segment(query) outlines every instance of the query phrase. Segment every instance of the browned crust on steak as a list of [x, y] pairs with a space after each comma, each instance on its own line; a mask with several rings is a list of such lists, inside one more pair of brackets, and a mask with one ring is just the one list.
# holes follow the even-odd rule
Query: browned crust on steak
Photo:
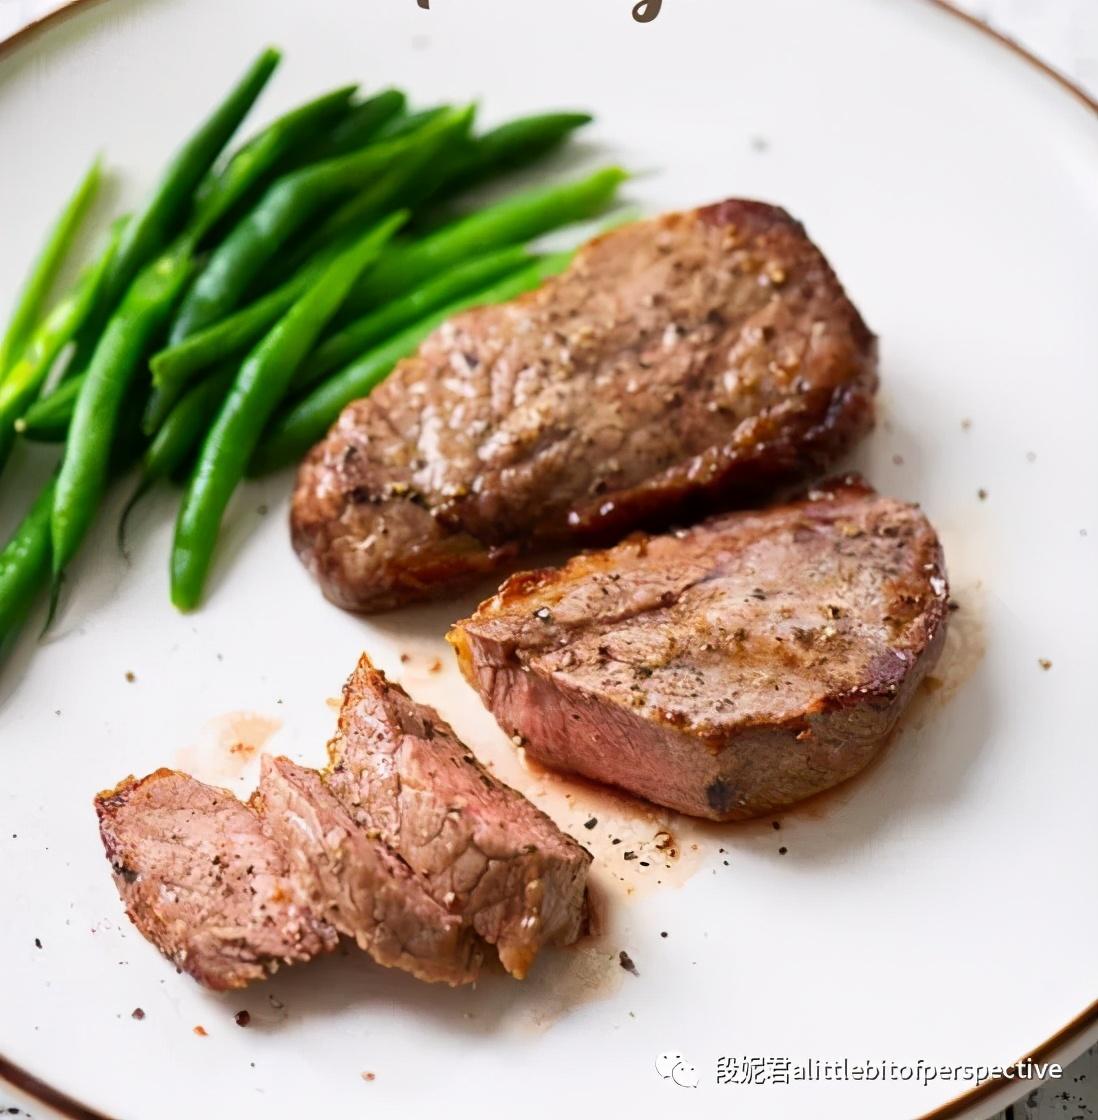
[[725, 820], [770, 813], [845, 780], [864, 767], [885, 742], [918, 685], [939, 654], [946, 627], [948, 590], [939, 540], [918, 508], [878, 496], [857, 479], [824, 484], [803, 500], [766, 510], [724, 515], [682, 533], [630, 539], [616, 548], [575, 558], [563, 567], [519, 574], [450, 633], [463, 671], [508, 733], [522, 736], [529, 754], [552, 766], [613, 784], [693, 815]]
[[566, 273], [512, 304], [471, 310], [446, 324], [367, 398], [352, 404], [301, 466], [292, 507], [293, 545], [330, 599], [351, 610], [377, 610], [436, 595], [491, 572], [519, 550], [548, 543], [607, 541], [637, 527], [657, 527], [707, 510], [741, 505], [828, 466], [872, 425], [876, 378], [876, 343], [822, 255], [788, 213], [760, 202], [730, 201], [625, 227], [589, 243]]

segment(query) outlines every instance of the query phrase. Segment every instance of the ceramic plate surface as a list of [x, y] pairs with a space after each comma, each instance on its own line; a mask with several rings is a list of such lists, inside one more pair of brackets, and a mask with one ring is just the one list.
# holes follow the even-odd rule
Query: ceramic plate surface
[[[924, 0], [667, 0], [654, 23], [635, 23], [628, 0], [437, 0], [427, 12], [411, 0], [111, 0], [79, 11], [0, 59], [1, 307], [7, 307], [44, 228], [96, 149], [119, 170], [115, 213], [136, 201], [175, 144], [265, 42], [283, 45], [287, 59], [260, 107], [262, 117], [346, 80], [405, 86], [420, 103], [480, 98], [486, 122], [546, 106], [591, 107], [599, 122], [546, 176], [616, 159], [639, 172], [627, 194], [648, 213], [739, 195], [777, 201], [806, 223], [882, 342], [881, 424], [854, 461], [882, 491], [922, 503], [942, 535], [959, 611], [937, 676], [878, 765], [833, 796], [771, 822], [715, 829], [664, 816], [527, 769], [463, 683], [441, 635], [479, 596], [363, 621], [326, 604], [289, 549], [286, 526], [289, 473], [242, 491], [232, 509], [207, 607], [183, 618], [168, 604], [166, 562], [175, 498], [167, 493], [137, 514], [130, 567], [114, 552], [115, 503], [82, 553], [60, 621], [41, 648], [28, 632], [0, 681], [0, 1051], [8, 1061], [106, 1115], [129, 1118], [558, 1115], [567, 1107], [623, 1116], [716, 1115], [902, 1120], [936, 1109], [972, 1085], [940, 1079], [717, 1084], [718, 1058], [988, 1065], [1016, 1060], [1082, 1013], [1098, 993], [1095, 794], [1094, 677], [1098, 662], [1098, 379], [1097, 375], [1098, 133], [1093, 112], [1020, 56]], [[213, 996], [173, 970], [125, 920], [98, 841], [91, 795], [124, 777], [170, 764], [246, 793], [263, 749], [320, 764], [342, 682], [364, 648], [418, 698], [436, 704], [484, 759], [594, 847], [607, 929], [594, 944], [545, 956], [526, 984], [491, 975], [470, 991], [425, 986], [352, 954], [316, 962], [237, 995]], [[45, 456], [22, 456], [0, 490], [0, 529], [10, 527]], [[663, 1054], [679, 1054], [698, 1071], [698, 1089], [679, 1088], [656, 1069]], [[680, 856], [625, 863], [613, 835], [648, 853], [667, 830]]]

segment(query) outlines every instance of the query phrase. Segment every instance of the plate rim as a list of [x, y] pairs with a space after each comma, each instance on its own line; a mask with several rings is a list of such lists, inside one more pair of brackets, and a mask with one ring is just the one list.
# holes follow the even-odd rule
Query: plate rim
[[[1068, 75], [1029, 49], [983, 20], [956, 6], [953, 0], [917, 0], [953, 17], [1014, 54], [1098, 117], [1098, 99]], [[111, 1120], [108, 1116], [84, 1104], [8, 1059], [0, 1051], [0, 1081], [70, 1120]], [[1098, 998], [1056, 1032], [1018, 1058], [1015, 1064], [1048, 1062], [1065, 1049], [1084, 1042], [1088, 1033], [1092, 1042], [1098, 1039]], [[63, 4], [0, 40], [0, 62], [59, 26], [71, 16], [104, 4], [108, 0], [67, 0]], [[981, 1083], [917, 1118], [921, 1120], [956, 1120], [976, 1105], [1012, 1085], [1013, 1080], [999, 1077]]]

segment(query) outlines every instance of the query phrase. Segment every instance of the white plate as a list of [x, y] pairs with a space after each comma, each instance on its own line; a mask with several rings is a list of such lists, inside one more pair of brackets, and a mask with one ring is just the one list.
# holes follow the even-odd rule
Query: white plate
[[[923, 502], [942, 534], [960, 608], [937, 693], [923, 697], [879, 766], [822, 804], [761, 825], [717, 829], [670, 822], [685, 855], [671, 876], [631, 866], [636, 892], [608, 889], [608, 933], [597, 945], [547, 956], [526, 985], [493, 976], [473, 991], [427, 987], [354, 956], [315, 963], [236, 996], [214, 997], [174, 972], [125, 920], [98, 842], [90, 796], [125, 775], [177, 763], [244, 791], [250, 772], [228, 745], [263, 740], [265, 719], [279, 725], [264, 746], [318, 763], [335, 716], [328, 703], [364, 647], [422, 698], [436, 702], [484, 757], [573, 826], [592, 811], [608, 829], [650, 839], [662, 823], [580, 790], [568, 812], [561, 784], [527, 772], [460, 680], [440, 635], [475, 599], [364, 622], [326, 605], [287, 547], [287, 475], [246, 490], [235, 504], [207, 608], [182, 618], [168, 605], [165, 570], [173, 497], [165, 494], [139, 514], [132, 568], [113, 552], [113, 510], [84, 550], [60, 624], [42, 649], [28, 636], [0, 682], [0, 1050], [9, 1061], [92, 1107], [120, 1117], [383, 1115], [556, 1115], [566, 1106], [648, 1117], [668, 1113], [901, 1120], [938, 1107], [972, 1085], [940, 1080], [717, 1085], [718, 1056], [972, 1065], [1012, 1062], [1079, 1016], [1098, 992], [1094, 711], [1098, 615], [1098, 470], [1095, 308], [1098, 304], [1098, 131], [1092, 111], [1028, 62], [923, 0], [667, 0], [654, 24], [634, 23], [628, 0], [437, 0], [428, 12], [410, 0], [109, 0], [33, 37], [0, 64], [1, 306], [7, 306], [44, 226], [97, 148], [122, 170], [115, 208], [137, 199], [175, 143], [265, 41], [284, 45], [288, 59], [262, 104], [263, 116], [347, 79], [405, 85], [421, 103], [481, 96], [486, 120], [544, 106], [589, 106], [599, 113], [579, 162], [616, 158], [645, 171], [628, 193], [650, 212], [744, 194], [779, 202], [807, 223], [883, 342], [882, 425], [857, 460], [881, 490]], [[656, 1075], [654, 1060], [668, 1050], [686, 1055], [703, 1080], [691, 1094]], [[25, 470], [5, 475], [0, 511], [9, 524], [22, 498]], [[605, 842], [598, 879], [626, 865]], [[635, 959], [639, 977], [618, 968], [618, 949]]]

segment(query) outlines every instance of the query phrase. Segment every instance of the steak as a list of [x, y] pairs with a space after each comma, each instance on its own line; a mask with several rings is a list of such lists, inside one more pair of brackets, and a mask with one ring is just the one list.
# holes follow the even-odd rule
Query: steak
[[339, 938], [330, 924], [298, 901], [285, 851], [264, 833], [257, 815], [228, 791], [208, 786], [185, 774], [162, 769], [141, 780], [130, 778], [96, 799], [101, 835], [126, 910], [139, 931], [180, 968], [208, 987], [218, 990], [236, 989], [275, 972], [281, 963], [294, 964], [335, 948]]
[[861, 770], [882, 746], [940, 650], [946, 628], [948, 588], [938, 536], [918, 508], [881, 496], [849, 477], [823, 485], [799, 501], [755, 512], [724, 514], [685, 531], [654, 537], [636, 536], [609, 550], [576, 557], [563, 567], [518, 574], [449, 635], [466, 676], [508, 734], [520, 736], [530, 755], [553, 767], [582, 774], [691, 815], [727, 821], [772, 812], [841, 782]]
[[424, 880], [432, 896], [496, 949], [506, 970], [522, 979], [541, 946], [571, 944], [585, 931], [587, 923], [586, 878], [592, 857], [519, 793], [492, 777], [434, 710], [412, 701], [402, 689], [386, 680], [364, 656], [345, 687], [338, 733], [330, 745], [331, 764], [325, 779], [330, 789], [360, 824], [375, 830]]
[[331, 601], [353, 610], [374, 611], [446, 593], [495, 570], [521, 550], [546, 544], [611, 542], [637, 527], [657, 528], [713, 510], [739, 507], [826, 467], [872, 426], [877, 344], [822, 255], [790, 215], [766, 203], [732, 200], [624, 227], [588, 243], [565, 273], [513, 303], [469, 311], [447, 322], [367, 398], [351, 404], [300, 468], [291, 515], [294, 546]]
[[350, 937], [379, 964], [408, 971], [422, 980], [445, 981], [455, 985], [475, 980], [480, 970], [482, 946], [457, 916], [451, 915], [431, 897], [421, 879], [373, 833], [356, 824], [316, 772], [284, 759], [265, 756], [256, 804], [266, 831], [288, 856], [293, 887], [303, 907], [324, 916], [338, 932]]
[[281, 758], [263, 757], [260, 786], [247, 804], [188, 775], [165, 769], [138, 780], [131, 778], [95, 799], [102, 840], [128, 915], [143, 935], [199, 982], [218, 991], [237, 988], [336, 947], [341, 934], [354, 939], [377, 963], [407, 971], [423, 980], [460, 984], [475, 981], [490, 943], [509, 972], [522, 979], [542, 945], [573, 943], [587, 928], [586, 878], [591, 857], [520, 794], [499, 782], [483, 768], [432, 709], [419, 706], [363, 658], [348, 684], [329, 771], [323, 774]]

